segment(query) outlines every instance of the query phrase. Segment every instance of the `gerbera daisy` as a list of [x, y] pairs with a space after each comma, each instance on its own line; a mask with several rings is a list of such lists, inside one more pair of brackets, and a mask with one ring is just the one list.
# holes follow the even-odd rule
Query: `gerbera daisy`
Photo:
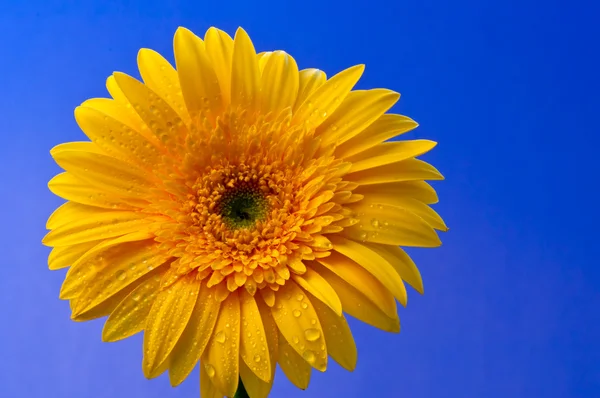
[[354, 369], [358, 355], [343, 312], [385, 331], [399, 332], [396, 301], [405, 306], [407, 299], [404, 281], [422, 293], [422, 281], [416, 266], [399, 246], [435, 247], [441, 244], [435, 230], [446, 230], [443, 220], [428, 206], [438, 200], [435, 192], [425, 180], [443, 179], [436, 169], [415, 157], [432, 149], [436, 143], [426, 140], [384, 142], [417, 126], [409, 117], [387, 113], [400, 95], [387, 89], [353, 90], [364, 69], [360, 64], [328, 78], [318, 69], [299, 70], [294, 59], [282, 50], [257, 54], [247, 33], [239, 28], [234, 39], [218, 29], [209, 28], [203, 40], [181, 27], [174, 36], [175, 69], [155, 51], [142, 48], [137, 57], [142, 82], [122, 73], [115, 73], [106, 80], [111, 99], [93, 98], [75, 109], [75, 119], [91, 142], [71, 142], [52, 148], [51, 155], [65, 171], [49, 181], [50, 190], [67, 201], [49, 217], [44, 243], [53, 248], [49, 257], [50, 270], [69, 267], [59, 298], [71, 301], [72, 318], [79, 322], [108, 315], [101, 338], [110, 343], [144, 331], [143, 370], [146, 377], [155, 377], [168, 370], [172, 385], [180, 384], [200, 361], [201, 397], [234, 396], [240, 379], [251, 398], [267, 397], [272, 385], [276, 363], [298, 388], [307, 388], [312, 368], [325, 372], [329, 356], [346, 369]]

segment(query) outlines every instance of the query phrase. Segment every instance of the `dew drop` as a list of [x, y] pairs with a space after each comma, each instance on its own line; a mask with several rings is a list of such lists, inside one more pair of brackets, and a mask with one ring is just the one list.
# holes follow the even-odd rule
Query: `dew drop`
[[209, 377], [212, 378], [215, 376], [215, 369], [212, 365], [208, 364], [206, 364], [205, 367], [205, 369]]
[[258, 363], [259, 362], [261, 361], [261, 356], [258, 354], [257, 353], [254, 357], [254, 361]]
[[373, 227], [377, 228], [381, 225], [380, 224], [379, 220], [375, 219], [373, 219], [372, 218], [371, 223]]
[[303, 309], [307, 309], [308, 308], [308, 304], [306, 302], [302, 302], [301, 306], [302, 306]]
[[299, 318], [301, 315], [302, 314], [301, 311], [296, 309], [296, 310], [293, 311], [293, 313], [294, 317]]
[[299, 338], [296, 336], [293, 337], [293, 342], [296, 344], [300, 343], [299, 342]]
[[226, 337], [223, 331], [220, 331], [215, 334], [215, 340], [220, 343], [222, 344], [225, 342], [226, 338]]
[[320, 331], [318, 329], [312, 328], [310, 328], [304, 331], [305, 336], [308, 341], [316, 341], [321, 335]]
[[115, 274], [116, 279], [120, 281], [123, 281], [126, 277], [126, 272], [123, 270], [118, 270]]
[[307, 351], [304, 351], [303, 355], [302, 355], [305, 360], [310, 364], [313, 364], [315, 361], [315, 356], [314, 352], [310, 350], [305, 350]]
[[296, 297], [297, 301], [302, 301], [304, 297], [303, 294], [298, 294]]

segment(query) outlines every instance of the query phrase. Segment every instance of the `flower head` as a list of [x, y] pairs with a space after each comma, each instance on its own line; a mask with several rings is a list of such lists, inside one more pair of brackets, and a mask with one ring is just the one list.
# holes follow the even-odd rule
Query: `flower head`
[[395, 301], [406, 304], [405, 282], [422, 292], [422, 280], [413, 262], [399, 246], [431, 247], [440, 245], [435, 229], [446, 230], [443, 220], [428, 206], [438, 200], [434, 190], [424, 181], [443, 178], [434, 167], [414, 158], [432, 149], [436, 143], [425, 140], [383, 142], [418, 126], [405, 116], [386, 113], [400, 97], [397, 93], [382, 89], [351, 91], [365, 69], [360, 64], [328, 78], [318, 69], [299, 70], [294, 59], [282, 50], [257, 54], [247, 34], [240, 28], [234, 38], [212, 27], [203, 40], [181, 27], [174, 37], [176, 69], [155, 51], [142, 49], [137, 61], [143, 82], [117, 72], [106, 80], [112, 99], [98, 98], [87, 100], [74, 111], [77, 122], [91, 142], [71, 142], [52, 148], [51, 155], [65, 171], [49, 181], [50, 190], [67, 201], [49, 217], [44, 243], [53, 247], [49, 260], [50, 269], [69, 268], [59, 297], [70, 301], [73, 320], [82, 321], [109, 315], [102, 336], [105, 341], [117, 341], [144, 330], [143, 370], [147, 377], [155, 377], [168, 369], [173, 386], [182, 382], [200, 360], [201, 396], [234, 396], [240, 376], [251, 398], [268, 396], [277, 362], [295, 385], [306, 389], [312, 368], [324, 372], [329, 356], [351, 371], [356, 365], [356, 349], [343, 312], [386, 331], [400, 331]]

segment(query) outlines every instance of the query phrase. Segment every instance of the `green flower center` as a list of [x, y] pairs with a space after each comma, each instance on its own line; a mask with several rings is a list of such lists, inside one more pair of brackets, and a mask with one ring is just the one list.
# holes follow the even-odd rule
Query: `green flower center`
[[254, 187], [246, 186], [235, 187], [224, 194], [219, 202], [218, 209], [222, 219], [228, 228], [233, 230], [253, 227], [257, 221], [261, 221], [265, 219], [268, 211], [268, 203], [262, 192]]

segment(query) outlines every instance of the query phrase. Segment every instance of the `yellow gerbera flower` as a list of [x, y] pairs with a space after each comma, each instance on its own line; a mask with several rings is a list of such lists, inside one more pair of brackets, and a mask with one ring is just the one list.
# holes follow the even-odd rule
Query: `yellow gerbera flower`
[[328, 79], [320, 69], [299, 70], [294, 59], [282, 50], [257, 54], [247, 33], [239, 28], [234, 39], [214, 27], [208, 30], [203, 40], [181, 27], [174, 36], [175, 69], [155, 51], [142, 48], [137, 57], [143, 83], [125, 74], [116, 72], [106, 80], [112, 99], [90, 98], [75, 110], [76, 121], [92, 142], [70, 142], [51, 149], [52, 157], [66, 171], [50, 180], [49, 190], [68, 201], [49, 217], [44, 244], [54, 247], [49, 257], [49, 269], [69, 268], [59, 297], [70, 301], [73, 320], [82, 321], [108, 315], [102, 338], [114, 342], [144, 330], [143, 370], [146, 377], [155, 377], [168, 369], [172, 385], [180, 384], [200, 360], [201, 397], [234, 396], [240, 377], [251, 398], [266, 397], [270, 391], [277, 362], [294, 385], [306, 389], [312, 368], [325, 372], [328, 356], [350, 371], [356, 366], [357, 352], [343, 312], [385, 331], [399, 332], [396, 301], [406, 305], [405, 281], [422, 293], [422, 279], [412, 260], [399, 246], [435, 247], [441, 244], [435, 229], [446, 230], [443, 220], [427, 205], [437, 202], [436, 193], [425, 180], [443, 179], [435, 167], [414, 158], [434, 148], [435, 142], [424, 140], [383, 142], [418, 126], [409, 117], [385, 113], [398, 99], [400, 94], [384, 89], [351, 91], [365, 68], [359, 64]]

